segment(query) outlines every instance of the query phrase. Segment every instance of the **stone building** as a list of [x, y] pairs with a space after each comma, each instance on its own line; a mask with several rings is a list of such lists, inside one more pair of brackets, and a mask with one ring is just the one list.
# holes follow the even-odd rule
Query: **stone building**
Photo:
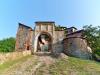
[[16, 51], [30, 50], [33, 52], [31, 53], [40, 52], [52, 52], [56, 54], [56, 53], [60, 53], [63, 52], [67, 54], [68, 55], [74, 56], [82, 58], [86, 58], [87, 59], [91, 58], [91, 53], [88, 48], [89, 48], [86, 41], [83, 37], [82, 32], [83, 34], [83, 30], [78, 31], [77, 28], [73, 27], [69, 28], [67, 28], [67, 36], [65, 36], [65, 31], [64, 29], [58, 30], [56, 30], [55, 22], [49, 21], [48, 22], [46, 21], [42, 22], [44, 21], [38, 21], [40, 22], [35, 22], [35, 26], [33, 30], [31, 27], [30, 27], [23, 24], [19, 23], [19, 26], [16, 37], [16, 45], [15, 47]]
[[81, 58], [86, 59], [92, 59], [92, 51], [90, 47], [88, 45], [86, 40], [85, 39], [83, 34], [84, 30], [80, 30], [76, 31], [78, 30], [74, 27], [69, 28], [67, 29], [68, 31], [68, 35], [67, 33], [66, 39], [65, 37], [63, 41], [64, 45], [64, 53], [68, 54], [67, 55]]
[[32, 28], [20, 23], [19, 22], [19, 26], [16, 37], [16, 45], [15, 49], [18, 51], [28, 50], [32, 50], [32, 53], [42, 51], [53, 52], [57, 52], [55, 51], [60, 52], [62, 52], [63, 48], [62, 40], [65, 38], [64, 31], [65, 30], [58, 30], [60, 31], [55, 30], [55, 22], [51, 22], [51, 21], [49, 22], [35, 22], [35, 27], [33, 30]]

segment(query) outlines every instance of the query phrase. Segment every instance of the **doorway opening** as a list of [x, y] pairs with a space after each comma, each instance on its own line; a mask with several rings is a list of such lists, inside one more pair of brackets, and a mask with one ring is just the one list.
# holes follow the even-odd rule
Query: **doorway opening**
[[52, 39], [49, 33], [41, 33], [38, 38], [37, 47], [37, 52], [51, 52], [52, 46]]
[[27, 46], [27, 50], [30, 50], [30, 48], [31, 47]]

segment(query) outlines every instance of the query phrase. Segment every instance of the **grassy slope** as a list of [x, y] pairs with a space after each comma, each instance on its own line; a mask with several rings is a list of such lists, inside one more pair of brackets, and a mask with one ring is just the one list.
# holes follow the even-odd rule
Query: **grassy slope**
[[49, 71], [51, 75], [100, 75], [100, 63], [94, 61], [86, 60], [79, 59], [77, 58], [70, 57], [67, 59], [59, 59], [56, 63], [52, 64], [49, 68]]
[[[51, 75], [100, 75], [100, 63], [93, 61], [87, 60], [77, 59], [79, 58], [67, 57], [69, 58], [57, 59], [55, 63], [52, 64], [47, 67], [45, 64], [43, 65], [37, 70], [36, 75], [48, 75], [48, 73]], [[11, 68], [9, 67], [20, 62], [23, 62], [30, 58], [32, 56], [25, 56], [27, 57], [23, 57], [19, 59], [12, 61], [7, 62], [2, 65], [0, 65], [0, 73], [3, 72], [8, 68]]]
[[26, 60], [32, 56], [29, 55], [15, 60], [5, 62], [4, 64], [0, 65], [0, 74], [11, 67], [13, 65], [17, 64], [17, 63], [26, 61]]

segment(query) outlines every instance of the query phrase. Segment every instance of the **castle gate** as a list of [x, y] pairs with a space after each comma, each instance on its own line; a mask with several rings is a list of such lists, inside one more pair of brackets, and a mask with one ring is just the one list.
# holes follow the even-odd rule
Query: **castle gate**
[[39, 22], [36, 22], [36, 28], [35, 26], [34, 37], [33, 35], [34, 39], [33, 43], [34, 41], [34, 47], [33, 45], [34, 49], [34, 52], [41, 52], [39, 51], [46, 52], [51, 52], [52, 48], [53, 41], [54, 29], [54, 22], [41, 22], [43, 23]]
[[17, 51], [30, 50], [33, 52], [31, 53], [38, 52], [61, 52], [63, 50], [63, 46], [62, 41], [63, 40], [65, 36], [64, 34], [64, 30], [56, 30], [55, 22], [49, 21], [51, 22], [47, 21], [48, 22], [44, 21], [37, 21], [39, 22], [35, 22], [35, 26], [33, 30], [31, 27], [30, 27], [23, 24], [19, 23], [19, 26], [16, 37], [16, 44], [15, 48]]

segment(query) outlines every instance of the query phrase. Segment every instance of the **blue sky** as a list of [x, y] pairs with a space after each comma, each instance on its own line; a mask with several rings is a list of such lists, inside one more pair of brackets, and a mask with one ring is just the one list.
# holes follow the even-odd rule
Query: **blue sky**
[[18, 24], [19, 22], [25, 24], [34, 28], [34, 22], [37, 21], [55, 21], [56, 23], [57, 24], [62, 25], [67, 27], [74, 26], [78, 28], [79, 29], [81, 29], [83, 25], [88, 25], [93, 24], [95, 26], [100, 25], [100, 0], [0, 0], [0, 39], [6, 38], [11, 36], [15, 37], [17, 32]]

